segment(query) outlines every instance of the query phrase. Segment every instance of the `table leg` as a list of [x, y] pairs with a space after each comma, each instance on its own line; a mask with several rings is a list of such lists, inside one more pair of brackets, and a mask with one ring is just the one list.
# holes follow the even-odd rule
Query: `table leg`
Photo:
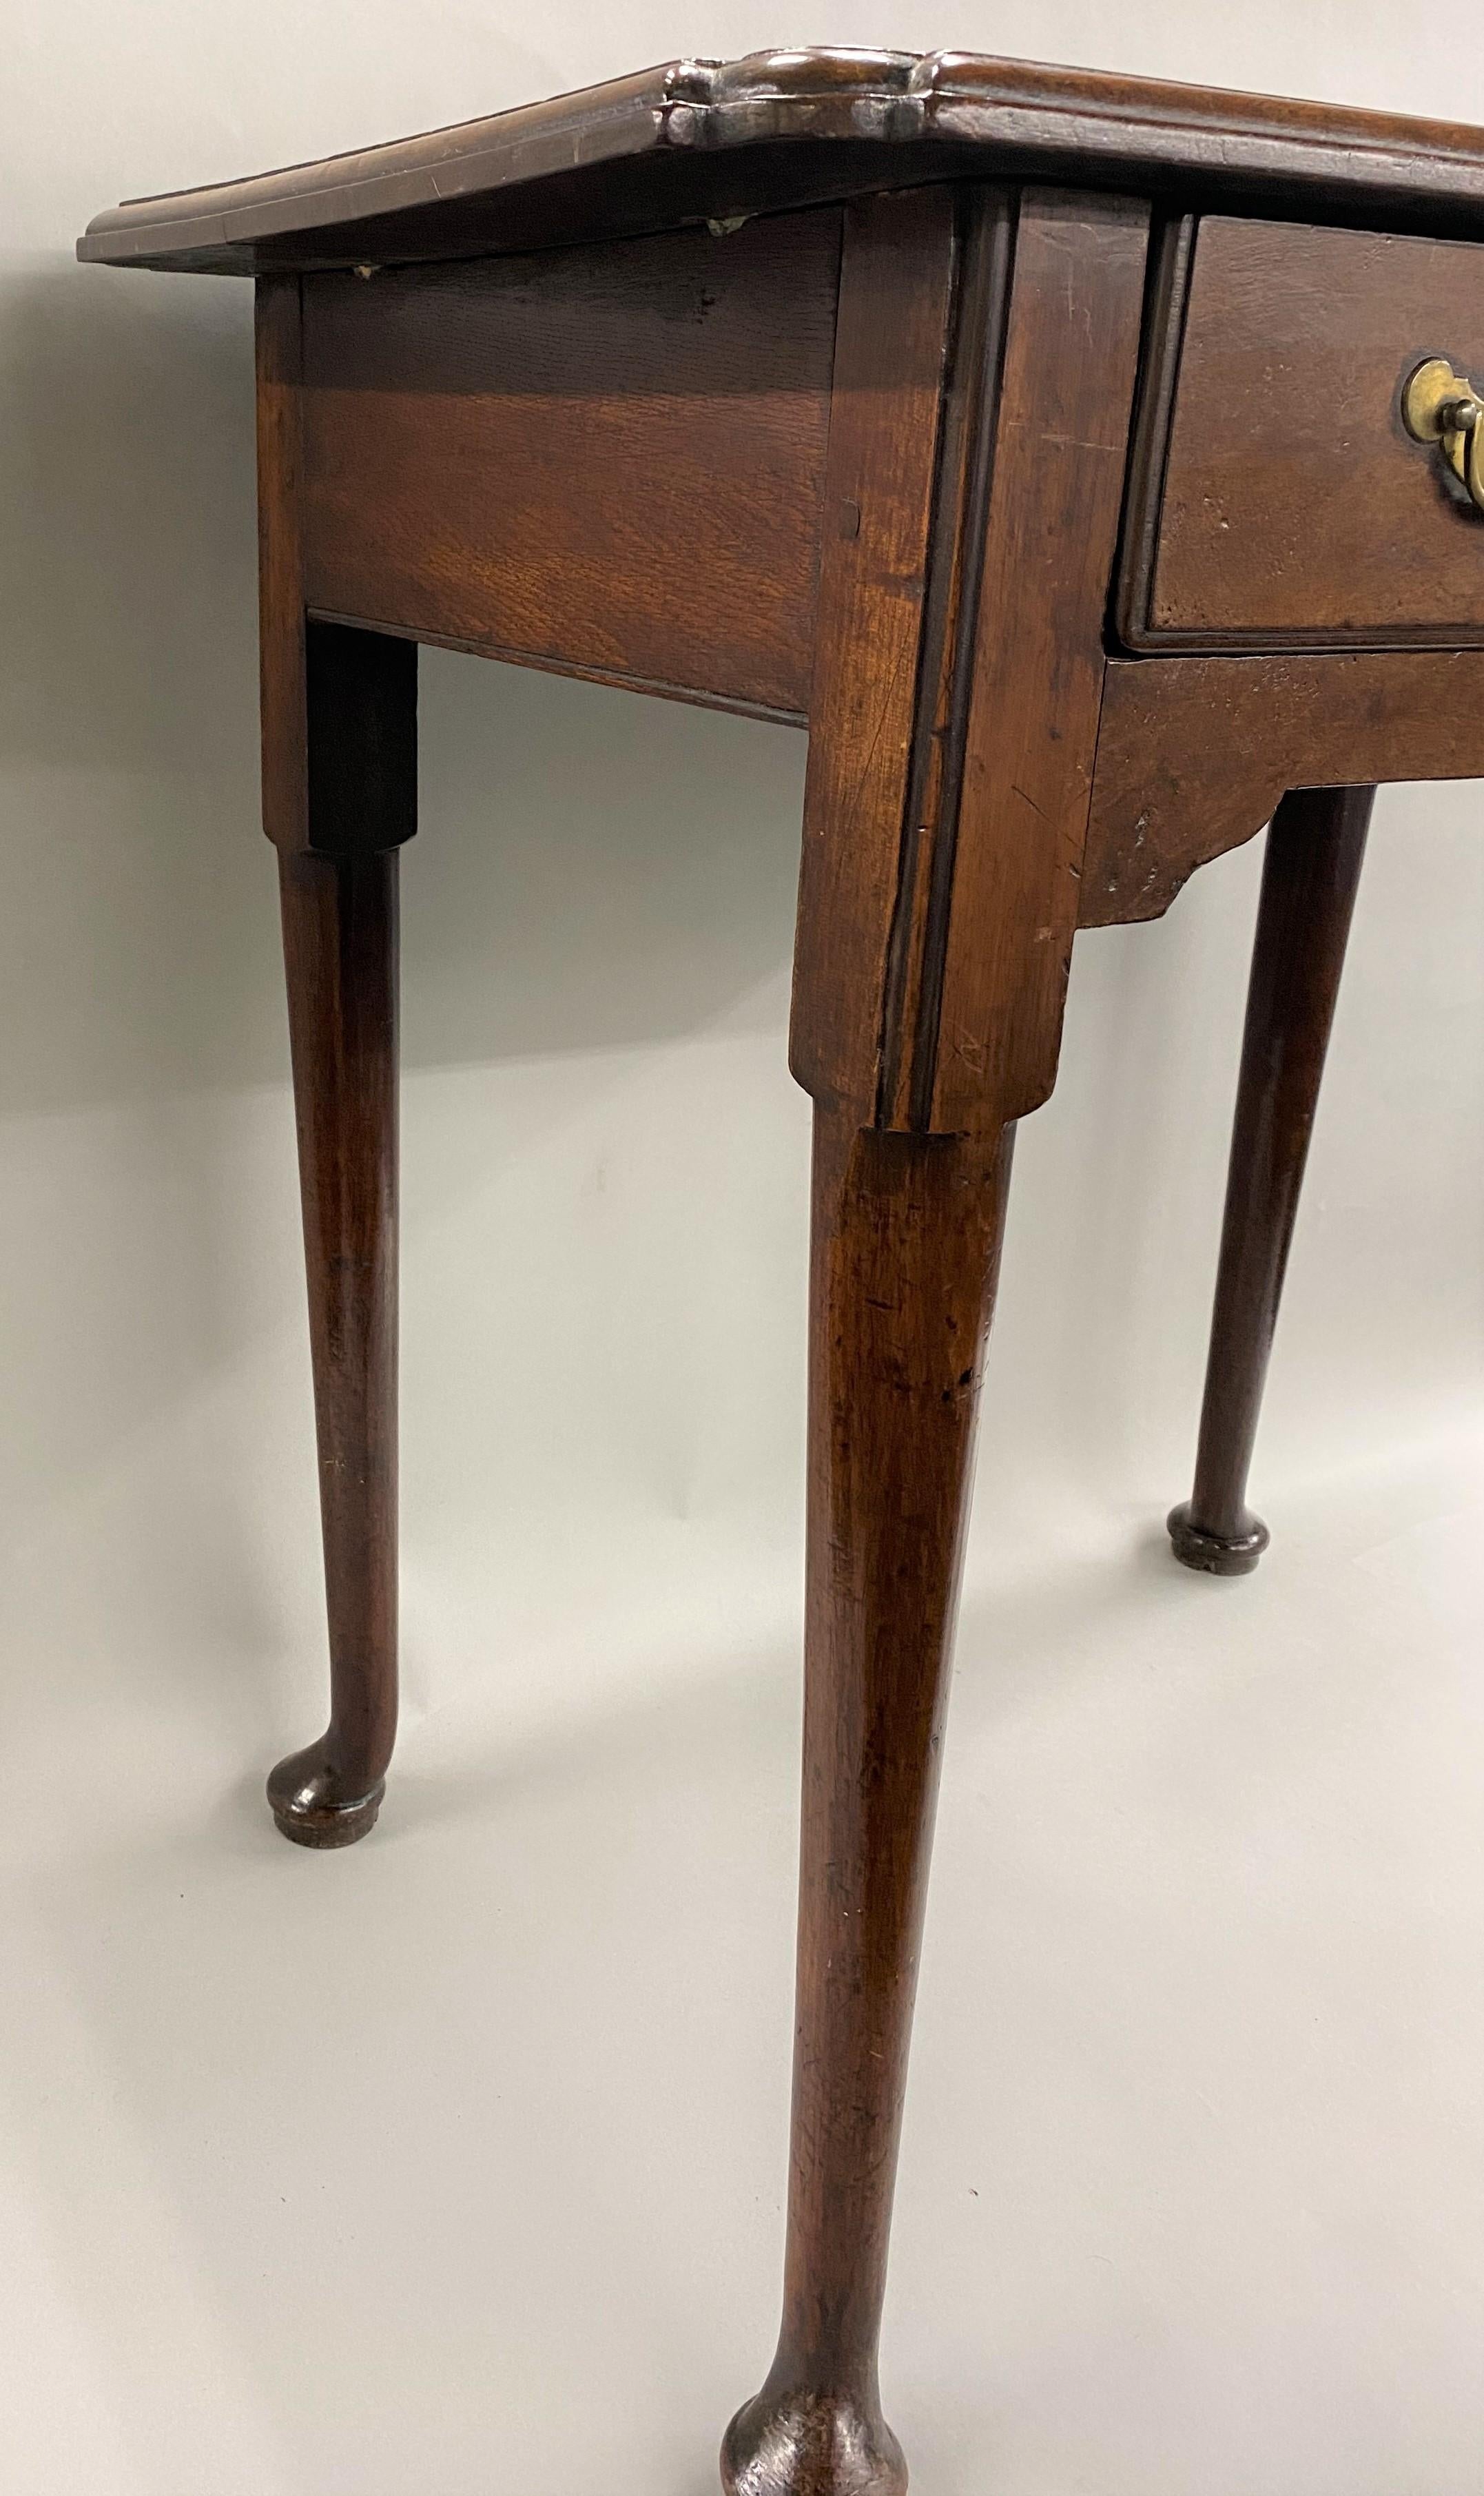
[[[396, 1714], [396, 1279], [398, 851], [417, 824], [417, 651], [413, 644], [370, 632], [308, 621], [293, 583], [263, 598], [264, 824], [278, 850], [315, 1393], [331, 1671], [331, 1717], [325, 1737], [273, 1769], [267, 1795], [282, 1833], [312, 1848], [348, 1845], [374, 1825], [394, 1738]], [[264, 492], [264, 541], [271, 553], [284, 529], [284, 498]]]
[[295, 1841], [320, 1848], [348, 1844], [370, 1828], [379, 1811], [396, 1726], [397, 977], [398, 853], [390, 849], [358, 859], [289, 853], [279, 858], [309, 1307], [330, 1653], [331, 1723], [321, 1740], [279, 1763], [268, 1780], [269, 1798], [279, 1828]]
[[1267, 1528], [1246, 1506], [1246, 1488], [1268, 1362], [1374, 798], [1374, 788], [1294, 791], [1280, 804], [1268, 836], [1250, 988], [1193, 1492], [1168, 1518], [1174, 1552], [1187, 1566], [1221, 1576], [1253, 1570], [1269, 1540]]
[[302, 543], [302, 299], [297, 276], [266, 275], [257, 283], [257, 358], [263, 826], [278, 854], [310, 1317], [331, 1667], [331, 1721], [322, 1740], [281, 1762], [268, 1778], [268, 1799], [283, 1834], [318, 1849], [349, 1844], [372, 1827], [380, 1806], [396, 1720], [396, 1485], [397, 852], [417, 827], [417, 647], [408, 640], [309, 617]]
[[803, 1817], [792, 2139], [783, 2331], [765, 2387], [733, 2421], [723, 2448], [723, 2481], [733, 2496], [901, 2496], [907, 2469], [879, 2405], [877, 2344], [969, 1479], [979, 1363], [997, 1269], [1012, 1131], [988, 1140], [862, 1130], [852, 1112], [816, 1110], [810, 1385], [809, 1536]]

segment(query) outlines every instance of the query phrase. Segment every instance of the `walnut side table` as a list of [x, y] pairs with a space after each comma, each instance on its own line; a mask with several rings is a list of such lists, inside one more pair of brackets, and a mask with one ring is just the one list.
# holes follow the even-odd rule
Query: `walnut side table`
[[791, 1060], [816, 1104], [804, 1804], [793, 2136], [783, 2330], [771, 2376], [727, 2430], [723, 2478], [740, 2496], [901, 2496], [906, 2465], [879, 2406], [876, 2351], [980, 1352], [992, 1296], [1014, 1126], [1053, 1086], [1074, 931], [1159, 916], [1192, 870], [1270, 823], [1194, 1498], [1170, 1520], [1179, 1557], [1220, 1572], [1251, 1568], [1267, 1538], [1245, 1505], [1246, 1471], [1375, 783], [1484, 773], [1484, 133], [950, 54], [801, 51], [668, 67], [430, 136], [232, 185], [130, 203], [88, 228], [83, 260], [250, 275], [257, 281], [264, 820], [279, 856], [308, 1274], [331, 1649], [330, 1730], [269, 1782], [279, 1825], [305, 1844], [348, 1843], [375, 1820], [394, 1736], [397, 851], [416, 829], [416, 644], [441, 643], [799, 725], [810, 734]]

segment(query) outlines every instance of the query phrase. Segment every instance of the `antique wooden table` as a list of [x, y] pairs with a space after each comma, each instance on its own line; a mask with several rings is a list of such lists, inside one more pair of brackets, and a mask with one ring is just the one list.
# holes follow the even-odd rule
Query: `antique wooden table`
[[804, 1814], [793, 2135], [784, 2324], [773, 2372], [727, 2434], [725, 2483], [751, 2496], [896, 2496], [907, 2474], [878, 2402], [876, 2348], [980, 1349], [991, 1300], [1014, 1124], [1052, 1088], [1075, 929], [1159, 916], [1192, 870], [1271, 822], [1194, 1496], [1170, 1521], [1179, 1557], [1214, 1571], [1252, 1567], [1266, 1538], [1243, 1501], [1263, 1374], [1375, 782], [1484, 774], [1484, 133], [961, 56], [804, 51], [677, 65], [367, 153], [124, 207], [93, 222], [80, 255], [128, 266], [249, 273], [258, 285], [264, 815], [279, 855], [310, 1299], [331, 1650], [330, 1730], [270, 1781], [280, 1825], [308, 1844], [347, 1843], [374, 1821], [394, 1736], [396, 853], [416, 828], [416, 644], [446, 644], [799, 725], [809, 735], [791, 1064], [816, 1103]]

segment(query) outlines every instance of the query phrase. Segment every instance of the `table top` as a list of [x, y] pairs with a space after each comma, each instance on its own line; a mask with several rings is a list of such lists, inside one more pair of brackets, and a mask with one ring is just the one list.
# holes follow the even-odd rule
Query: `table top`
[[233, 182], [129, 202], [93, 219], [77, 247], [81, 260], [145, 267], [232, 273], [440, 258], [474, 251], [510, 250], [798, 205], [865, 189], [941, 178], [1069, 178], [1098, 187], [1181, 195], [1197, 185], [1203, 203], [1484, 236], [1484, 133], [1474, 127], [950, 52], [929, 54], [818, 48], [758, 53], [733, 62], [684, 60], [436, 132]]

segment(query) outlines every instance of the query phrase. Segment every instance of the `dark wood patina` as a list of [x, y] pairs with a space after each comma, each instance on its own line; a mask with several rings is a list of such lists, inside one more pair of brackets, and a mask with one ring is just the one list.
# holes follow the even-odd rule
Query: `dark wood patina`
[[1419, 358], [1484, 378], [1484, 134], [1469, 129], [946, 54], [806, 51], [681, 64], [356, 156], [125, 207], [94, 221], [78, 249], [91, 262], [253, 274], [258, 283], [264, 824], [280, 854], [318, 1414], [332, 1670], [330, 1731], [271, 1780], [280, 1825], [307, 1844], [344, 1843], [372, 1823], [392, 1743], [395, 1700], [395, 909], [397, 852], [416, 827], [416, 642], [434, 641], [802, 725], [809, 733], [791, 1063], [816, 1104], [803, 1849], [794, 2115], [783, 2334], [768, 2382], [727, 2431], [723, 2474], [733, 2496], [901, 2496], [906, 2467], [879, 2405], [877, 2342], [980, 1357], [997, 1267], [1014, 1126], [1053, 1086], [1075, 930], [1159, 916], [1196, 867], [1275, 821], [1261, 905], [1195, 1498], [1172, 1522], [1179, 1556], [1207, 1569], [1250, 1566], [1260, 1545], [1245, 1481], [1375, 783], [1484, 775], [1484, 524], [1465, 459], [1405, 420]]
[[1197, 191], [1203, 201], [1450, 234], [1484, 234], [1484, 136], [1473, 127], [969, 54], [812, 47], [754, 54], [735, 61], [686, 60], [395, 142], [193, 191], [133, 200], [93, 219], [78, 248], [82, 258], [123, 265], [246, 273], [505, 250], [790, 205], [910, 182], [1000, 174], [1017, 180], [1067, 177], [1155, 197]]

